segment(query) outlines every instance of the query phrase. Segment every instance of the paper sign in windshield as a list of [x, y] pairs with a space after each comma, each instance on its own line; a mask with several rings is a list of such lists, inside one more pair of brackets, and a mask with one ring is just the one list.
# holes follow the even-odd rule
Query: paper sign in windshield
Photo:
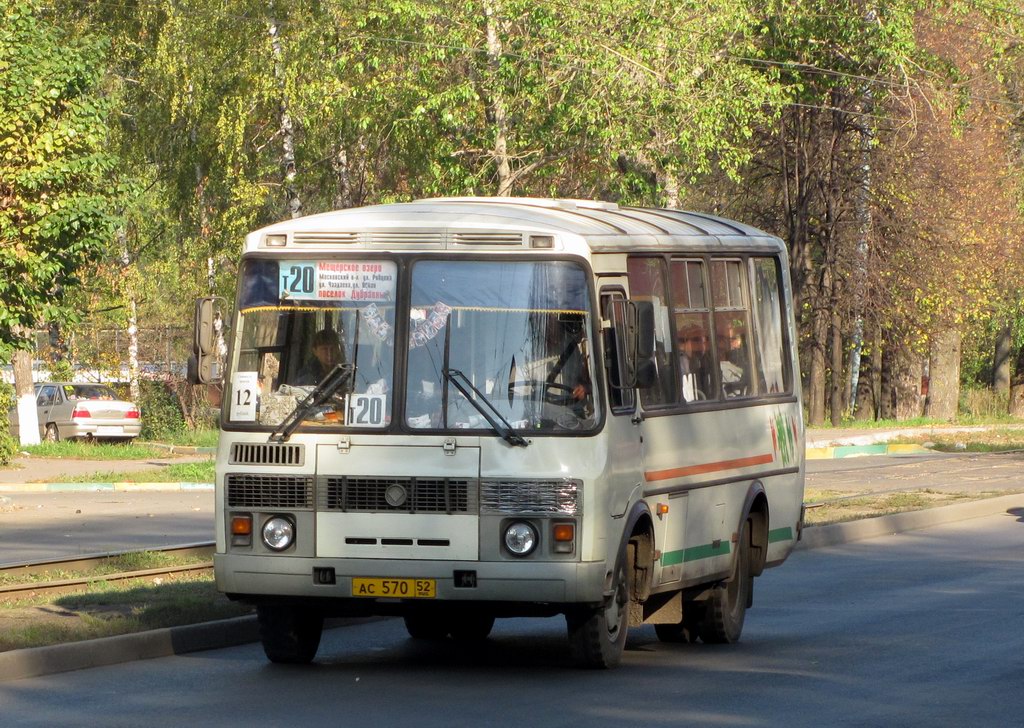
[[348, 261], [300, 261], [294, 262], [280, 261], [279, 294], [281, 300], [305, 300], [351, 302], [387, 302], [395, 299], [397, 265], [392, 261]]

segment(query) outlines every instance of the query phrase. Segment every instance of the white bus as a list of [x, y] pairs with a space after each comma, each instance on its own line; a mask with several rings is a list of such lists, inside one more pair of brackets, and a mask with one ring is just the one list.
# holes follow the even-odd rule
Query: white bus
[[[675, 210], [634, 208], [580, 200], [452, 198], [353, 209], [295, 219], [253, 232], [246, 238], [224, 372], [224, 400], [216, 471], [216, 581], [221, 592], [256, 605], [265, 653], [273, 662], [306, 663], [316, 655], [325, 616], [400, 615], [413, 639], [486, 639], [496, 617], [565, 615], [572, 656], [582, 666], [609, 667], [619, 663], [629, 626], [652, 623], [662, 641], [735, 642], [753, 599], [753, 578], [785, 560], [801, 534], [804, 472], [804, 437], [787, 257], [781, 240], [737, 222]], [[217, 382], [213, 299], [197, 302], [195, 380]]]

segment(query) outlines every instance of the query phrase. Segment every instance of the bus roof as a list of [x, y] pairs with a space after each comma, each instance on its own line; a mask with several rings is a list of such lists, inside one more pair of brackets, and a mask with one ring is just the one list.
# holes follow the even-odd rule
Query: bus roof
[[[720, 250], [783, 250], [782, 240], [755, 228], [719, 217], [673, 209], [626, 207], [606, 202], [565, 199], [464, 197], [431, 199], [348, 209], [287, 220], [256, 231], [247, 236], [246, 252], [268, 249], [267, 236], [275, 236], [276, 248], [287, 250], [389, 249], [402, 250], [513, 250], [543, 247], [553, 251], [578, 253], [685, 248]], [[551, 247], [530, 243], [537, 236], [552, 236]]]

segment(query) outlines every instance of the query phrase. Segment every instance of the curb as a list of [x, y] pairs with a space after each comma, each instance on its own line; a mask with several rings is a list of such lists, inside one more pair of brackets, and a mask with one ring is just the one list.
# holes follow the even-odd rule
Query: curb
[[[134, 661], [247, 644], [259, 640], [255, 615], [230, 619], [49, 646], [0, 652], [0, 682]], [[1011, 495], [824, 526], [806, 527], [794, 550], [807, 550], [832, 546], [959, 521], [1009, 512], [1016, 507], [1022, 510], [1018, 517], [1024, 519], [1024, 492]], [[381, 619], [380, 617], [329, 620], [332, 627], [348, 626]]]
[[217, 446], [193, 446], [171, 445], [157, 442], [139, 441], [138, 444], [165, 450], [173, 454], [216, 454], [217, 450]]
[[81, 491], [87, 492], [108, 491], [214, 491], [214, 483], [184, 482], [111, 482], [91, 483], [57, 482], [55, 483], [0, 483], [0, 493], [72, 492]]
[[1024, 510], [1024, 492], [993, 498], [899, 513], [828, 525], [807, 527], [803, 530], [801, 539], [794, 548], [801, 550], [827, 547], [955, 522], [1004, 513], [1016, 508]]
[[892, 444], [879, 443], [875, 444], [854, 444], [819, 447], [806, 447], [806, 460], [814, 460], [881, 455], [900, 456], [908, 456], [934, 453], [934, 451], [917, 444]]

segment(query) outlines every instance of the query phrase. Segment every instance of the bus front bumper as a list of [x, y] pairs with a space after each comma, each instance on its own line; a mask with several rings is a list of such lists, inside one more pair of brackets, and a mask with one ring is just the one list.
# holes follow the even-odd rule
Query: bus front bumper
[[[420, 602], [477, 602], [579, 604], [597, 604], [602, 602], [607, 569], [604, 562], [482, 562], [413, 560], [396, 562], [367, 559], [344, 559], [214, 554], [216, 582], [219, 590], [236, 597], [254, 601], [266, 597], [291, 597], [323, 599], [352, 599], [360, 601], [394, 603], [394, 599], [366, 599], [353, 595], [352, 577], [423, 579], [435, 580], [436, 596], [431, 599], [402, 600]], [[333, 578], [333, 583], [321, 583], [328, 574]]]

